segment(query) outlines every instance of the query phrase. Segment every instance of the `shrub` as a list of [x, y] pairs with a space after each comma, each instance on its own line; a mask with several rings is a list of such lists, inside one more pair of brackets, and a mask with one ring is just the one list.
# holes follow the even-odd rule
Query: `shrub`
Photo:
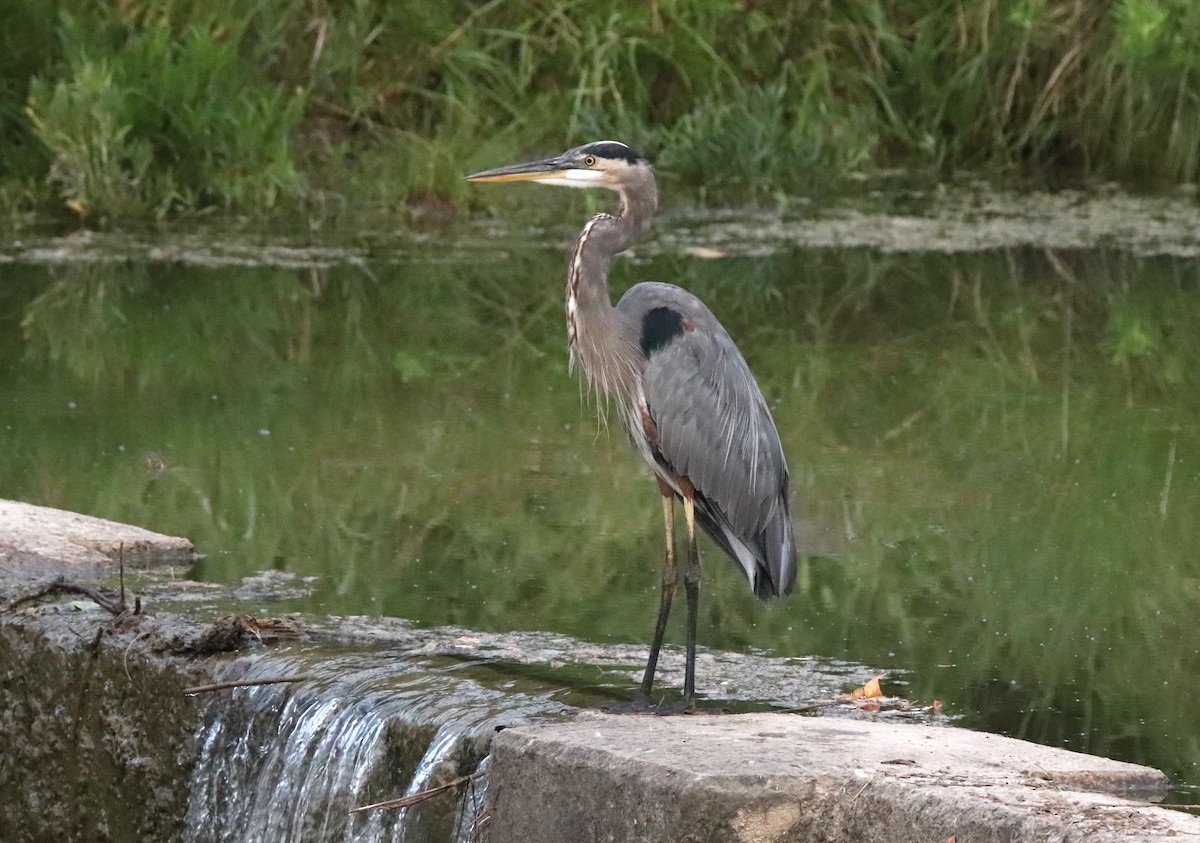
[[119, 51], [106, 56], [73, 20], [64, 18], [67, 73], [59, 80], [37, 79], [30, 88], [28, 112], [38, 138], [54, 157], [48, 177], [68, 205], [81, 214], [105, 217], [151, 212], [159, 216], [174, 209], [214, 205], [247, 209], [272, 209], [281, 198], [297, 198], [303, 190], [303, 180], [292, 160], [289, 140], [303, 114], [305, 98], [301, 91], [287, 91], [263, 78], [240, 58], [238, 40], [217, 28], [192, 27], [177, 37], [164, 22], [130, 35]]

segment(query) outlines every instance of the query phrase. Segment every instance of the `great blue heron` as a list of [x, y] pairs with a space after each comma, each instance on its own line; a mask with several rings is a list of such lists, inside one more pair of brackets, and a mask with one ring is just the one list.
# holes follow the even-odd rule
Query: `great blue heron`
[[666, 542], [659, 610], [646, 669], [635, 706], [649, 708], [655, 670], [679, 576], [674, 550], [674, 500], [682, 499], [688, 534], [688, 555], [684, 578], [687, 607], [686, 654], [683, 707], [694, 706], [696, 640], [700, 574], [695, 528], [697, 522], [745, 574], [756, 595], [763, 600], [792, 592], [795, 581], [795, 544], [788, 500], [789, 476], [777, 429], [759, 388], [736, 344], [709, 310], [694, 294], [671, 284], [644, 281], [630, 288], [613, 307], [606, 278], [611, 257], [629, 248], [647, 228], [658, 204], [656, 182], [647, 160], [622, 142], [600, 141], [574, 148], [555, 157], [501, 167], [465, 177], [472, 182], [532, 181], [555, 186], [613, 189], [621, 199], [616, 215], [600, 213], [585, 224], [573, 250], [567, 273], [566, 314], [571, 367], [578, 365], [597, 394], [614, 402], [633, 446], [653, 470], [662, 495]]

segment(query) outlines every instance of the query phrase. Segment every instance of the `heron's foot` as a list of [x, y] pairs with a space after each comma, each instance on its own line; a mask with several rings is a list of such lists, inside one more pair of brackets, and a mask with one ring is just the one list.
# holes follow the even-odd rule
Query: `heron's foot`
[[695, 705], [695, 701], [687, 699], [668, 704], [664, 703], [654, 704], [648, 698], [640, 696], [630, 701], [615, 704], [604, 709], [607, 713], [620, 714], [650, 714], [664, 716], [700, 713]]
[[632, 700], [613, 704], [602, 709], [608, 713], [619, 714], [655, 714], [658, 708], [646, 697], [640, 695]]
[[694, 699], [683, 699], [672, 704], [659, 706], [654, 712], [661, 716], [684, 715], [689, 715], [703, 713], [697, 708]]

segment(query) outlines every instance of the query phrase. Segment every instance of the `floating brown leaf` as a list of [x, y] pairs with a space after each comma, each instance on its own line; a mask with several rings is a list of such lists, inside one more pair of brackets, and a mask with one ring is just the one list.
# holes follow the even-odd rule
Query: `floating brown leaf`
[[851, 694], [851, 699], [867, 699], [884, 697], [880, 687], [880, 681], [887, 674], [881, 674], [869, 680], [862, 688], [855, 689]]

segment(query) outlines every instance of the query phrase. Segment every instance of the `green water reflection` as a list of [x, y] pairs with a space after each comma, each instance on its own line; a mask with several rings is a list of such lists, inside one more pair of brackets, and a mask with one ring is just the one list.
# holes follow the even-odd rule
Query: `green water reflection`
[[[805, 540], [819, 554], [803, 561], [797, 595], [767, 610], [756, 603], [733, 567], [709, 551], [700, 638], [707, 646], [838, 657], [912, 671], [904, 694], [925, 704], [936, 697], [974, 726], [1160, 766], [1185, 782], [1200, 783], [1200, 718], [1191, 699], [1200, 665], [1195, 619], [1200, 611], [1200, 262], [1099, 252], [886, 255], [867, 251], [811, 251], [754, 260], [660, 259], [615, 270], [618, 289], [642, 277], [687, 280], [738, 337], [774, 409], [790, 457]], [[616, 429], [606, 433], [565, 368], [561, 251], [531, 248], [485, 263], [438, 254], [327, 270], [201, 269], [169, 265], [5, 266], [0, 287], [0, 496], [93, 513], [191, 537], [208, 556], [195, 575], [225, 581], [271, 566], [322, 577], [307, 609], [340, 613], [382, 613], [485, 629], [548, 629], [592, 640], [646, 641], [655, 605], [660, 523], [655, 489]]]

